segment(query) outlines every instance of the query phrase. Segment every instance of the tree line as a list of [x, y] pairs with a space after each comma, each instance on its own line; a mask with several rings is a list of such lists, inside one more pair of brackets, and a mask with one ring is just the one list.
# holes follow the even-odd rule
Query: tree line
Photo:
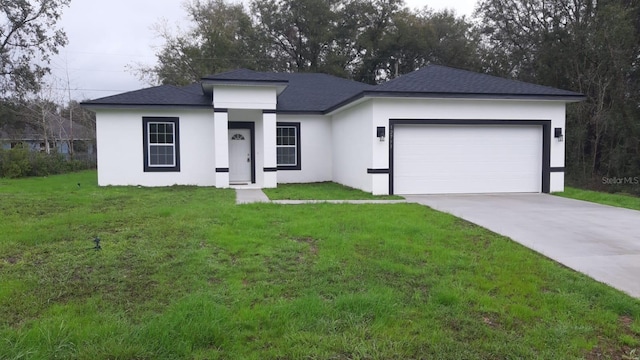
[[203, 75], [241, 67], [264, 71], [293, 72], [321, 72], [368, 83], [377, 83], [398, 74], [406, 73], [430, 63], [439, 63], [481, 70], [481, 64], [475, 53], [478, 37], [471, 23], [449, 11], [435, 12], [428, 9], [413, 11], [405, 7], [404, 0], [253, 0], [248, 7], [223, 0], [196, 0], [183, 3], [191, 25], [187, 31], [177, 32], [167, 23], [156, 24], [156, 31], [165, 43], [157, 53], [157, 64], [137, 68], [138, 75], [152, 83], [186, 84], [199, 80]]

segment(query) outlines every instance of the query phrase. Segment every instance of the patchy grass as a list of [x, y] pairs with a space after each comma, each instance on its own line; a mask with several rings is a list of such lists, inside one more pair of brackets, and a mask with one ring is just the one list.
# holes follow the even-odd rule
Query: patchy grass
[[[187, 187], [151, 188], [121, 187], [97, 188], [94, 171], [40, 179], [0, 180], [0, 359], [300, 359], [494, 359], [517, 358], [564, 359], [580, 358], [615, 359], [636, 356], [640, 343], [640, 301], [576, 273], [495, 234], [454, 217], [415, 204], [379, 205], [320, 204], [289, 206], [270, 204], [234, 205], [233, 190]], [[102, 251], [92, 250], [94, 235], [102, 238]]]
[[332, 182], [321, 182], [317, 183], [293, 184], [279, 184], [278, 188], [270, 189], [264, 189], [265, 194], [272, 200], [398, 200], [403, 198], [399, 196], [375, 196], [369, 193]]
[[565, 192], [555, 193], [554, 195], [581, 200], [597, 203], [636, 210], [640, 210], [640, 197], [627, 194], [615, 194], [581, 189], [569, 187], [565, 187]]

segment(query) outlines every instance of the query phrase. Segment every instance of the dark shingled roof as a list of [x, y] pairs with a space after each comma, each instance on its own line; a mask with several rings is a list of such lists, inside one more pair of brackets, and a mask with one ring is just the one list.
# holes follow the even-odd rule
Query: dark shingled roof
[[288, 86], [278, 97], [277, 111], [284, 113], [310, 112], [321, 113], [334, 106], [366, 90], [370, 90], [375, 88], [374, 86], [340, 78], [326, 74], [312, 73], [282, 73], [276, 75], [281, 79], [288, 81]]
[[[282, 113], [327, 113], [364, 96], [391, 97], [419, 97], [510, 98], [580, 100], [585, 99], [581, 94], [569, 91], [442, 66], [431, 65], [377, 86], [365, 84], [325, 74], [311, 73], [267, 73], [241, 69], [204, 77], [203, 81], [238, 83], [258, 83], [287, 85], [285, 89], [278, 97], [277, 112]], [[185, 87], [178, 87], [167, 85], [144, 89], [84, 102], [83, 105], [130, 106], [189, 106], [212, 107], [210, 95], [205, 95], [200, 84], [193, 84]]]
[[200, 84], [193, 84], [182, 88], [171, 85], [163, 85], [124, 93], [83, 102], [82, 105], [119, 105], [129, 106], [138, 105], [167, 106], [193, 106], [212, 107], [212, 103], [210, 99], [203, 94]]
[[277, 111], [283, 113], [322, 113], [327, 109], [365, 90], [373, 89], [373, 86], [321, 73], [266, 73], [243, 69], [203, 77], [203, 80], [220, 81], [242, 83], [280, 83], [288, 86], [278, 97]]
[[582, 95], [574, 92], [488, 75], [465, 70], [436, 65], [431, 65], [377, 86], [374, 92], [399, 93], [446, 94], [488, 95], [535, 96], [546, 97], [550, 96], [571, 97], [581, 97]]

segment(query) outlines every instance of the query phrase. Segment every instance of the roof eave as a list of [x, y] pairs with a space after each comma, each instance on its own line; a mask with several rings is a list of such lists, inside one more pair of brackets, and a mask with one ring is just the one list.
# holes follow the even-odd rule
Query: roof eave
[[280, 115], [324, 115], [327, 113], [321, 110], [308, 110], [310, 111], [304, 110], [278, 110], [280, 109], [276, 110], [276, 113]]
[[568, 94], [564, 95], [538, 94], [524, 94], [502, 93], [459, 93], [437, 92], [411, 92], [389, 91], [377, 91], [365, 91], [363, 95], [371, 97], [393, 97], [416, 98], [433, 98], [456, 99], [487, 99], [510, 100], [544, 100], [567, 101], [582, 101], [587, 98], [583, 95], [579, 94], [573, 95]]
[[192, 108], [211, 109], [213, 108], [212, 104], [151, 104], [147, 103], [131, 104], [109, 103], [88, 103], [84, 102], [79, 104], [84, 108], [91, 110], [110, 109], [116, 109], [120, 108], [124, 109], [141, 108], [147, 108], [151, 107], [158, 108]]

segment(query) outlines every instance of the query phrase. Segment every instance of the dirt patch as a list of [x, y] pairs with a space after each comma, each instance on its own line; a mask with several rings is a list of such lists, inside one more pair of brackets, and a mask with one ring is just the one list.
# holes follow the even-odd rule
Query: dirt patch
[[627, 316], [620, 316], [619, 320], [621, 324], [626, 328], [624, 329], [629, 329], [632, 323], [633, 323], [633, 319], [631, 317]]
[[71, 280], [75, 282], [82, 282], [86, 280], [94, 271], [93, 267], [88, 267], [81, 270], [82, 269], [75, 269], [71, 277]]
[[585, 359], [589, 360], [614, 359], [618, 359], [635, 360], [640, 359], [640, 354], [637, 353], [637, 350], [625, 346], [618, 348], [614, 346], [610, 347], [606, 345], [600, 345], [595, 347], [587, 354], [586, 353]]
[[[589, 360], [602, 359], [615, 359], [636, 360], [640, 360], [640, 348], [635, 348], [615, 342], [610, 339], [606, 339], [601, 336], [598, 336], [598, 345], [592, 349], [587, 353], [585, 358]], [[630, 328], [634, 321], [630, 316], [620, 316], [618, 319], [619, 324], [623, 332], [630, 336], [635, 337], [638, 335]]]
[[309, 250], [312, 255], [317, 255], [318, 251], [317, 243], [316, 239], [314, 239], [310, 237], [296, 237], [291, 240], [293, 240], [300, 243], [305, 243], [309, 245]]
[[489, 326], [494, 328], [497, 327], [497, 323], [489, 317], [487, 316], [483, 316], [482, 319], [483, 323]]
[[479, 235], [475, 235], [468, 238], [472, 241], [471, 242], [485, 249], [489, 248], [491, 244], [491, 241], [485, 236]]
[[5, 258], [4, 261], [11, 265], [15, 265], [20, 259], [18, 257], [14, 256], [12, 256]]

